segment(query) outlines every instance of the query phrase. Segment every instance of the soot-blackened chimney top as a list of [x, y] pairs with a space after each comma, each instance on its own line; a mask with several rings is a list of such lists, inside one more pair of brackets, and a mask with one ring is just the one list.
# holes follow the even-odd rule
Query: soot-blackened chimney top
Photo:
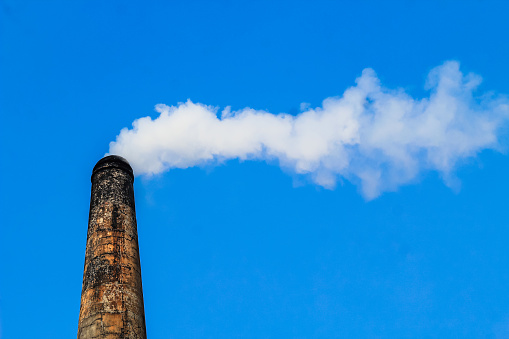
[[95, 174], [106, 169], [111, 168], [117, 168], [123, 170], [129, 174], [134, 181], [134, 176], [132, 168], [129, 163], [126, 159], [120, 156], [116, 155], [109, 155], [99, 160], [93, 169], [91, 178], [92, 182]]

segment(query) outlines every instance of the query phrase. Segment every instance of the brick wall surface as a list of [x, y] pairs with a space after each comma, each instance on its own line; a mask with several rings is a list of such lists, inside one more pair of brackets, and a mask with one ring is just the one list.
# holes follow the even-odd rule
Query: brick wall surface
[[94, 168], [92, 176], [92, 187], [89, 220], [78, 332], [78, 339], [146, 338], [142, 285], [135, 210], [132, 170], [125, 159], [115, 156], [109, 156], [100, 160]]

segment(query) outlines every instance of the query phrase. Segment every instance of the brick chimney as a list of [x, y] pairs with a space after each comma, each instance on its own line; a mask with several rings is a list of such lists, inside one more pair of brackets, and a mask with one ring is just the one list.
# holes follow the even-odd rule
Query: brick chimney
[[132, 168], [124, 158], [115, 155], [103, 157], [94, 167], [91, 179], [92, 185], [87, 240], [78, 331], [78, 339], [146, 338], [146, 332], [139, 251], [133, 187], [134, 178]]

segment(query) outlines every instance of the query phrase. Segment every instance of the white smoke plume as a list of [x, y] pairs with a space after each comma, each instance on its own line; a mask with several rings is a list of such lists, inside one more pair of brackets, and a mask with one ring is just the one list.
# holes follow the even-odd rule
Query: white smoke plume
[[308, 177], [315, 183], [326, 188], [334, 188], [338, 179], [343, 178], [359, 185], [363, 196], [368, 199], [373, 199], [385, 191], [392, 191], [403, 185], [417, 180], [422, 172], [433, 170], [439, 172], [448, 185], [454, 177], [453, 172], [460, 162], [486, 149], [500, 149], [499, 138], [509, 118], [509, 101], [506, 97], [489, 94], [473, 96], [482, 79], [474, 74], [462, 75], [458, 62], [449, 61], [429, 72], [426, 88], [430, 97], [415, 99], [401, 90], [392, 90], [382, 87], [373, 69], [365, 69], [356, 81], [356, 85], [347, 89], [342, 96], [324, 99], [322, 107], [310, 108], [306, 104], [300, 105], [305, 111], [297, 115], [275, 114], [248, 108], [233, 112], [227, 106], [218, 117], [218, 109], [189, 101], [173, 106], [159, 104], [154, 108], [161, 114], [155, 119], [146, 117], [134, 120], [132, 129], [124, 128], [110, 146], [109, 153], [121, 155], [128, 159], [137, 175], [153, 175], [175, 168], [184, 168], [231, 159], [252, 160], [277, 160], [284, 169]]

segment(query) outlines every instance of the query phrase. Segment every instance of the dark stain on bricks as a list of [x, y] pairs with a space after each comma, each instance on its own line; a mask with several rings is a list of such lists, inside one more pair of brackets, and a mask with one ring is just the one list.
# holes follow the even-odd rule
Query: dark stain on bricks
[[116, 230], [118, 227], [117, 221], [119, 216], [118, 210], [118, 206], [116, 205], [114, 205], [112, 210], [111, 225], [112, 229]]
[[83, 290], [87, 290], [89, 287], [93, 287], [106, 282], [112, 282], [119, 281], [120, 273], [120, 267], [117, 265], [111, 265], [109, 260], [105, 259], [101, 257], [94, 257], [91, 261], [87, 266], [86, 270], [84, 273]]

